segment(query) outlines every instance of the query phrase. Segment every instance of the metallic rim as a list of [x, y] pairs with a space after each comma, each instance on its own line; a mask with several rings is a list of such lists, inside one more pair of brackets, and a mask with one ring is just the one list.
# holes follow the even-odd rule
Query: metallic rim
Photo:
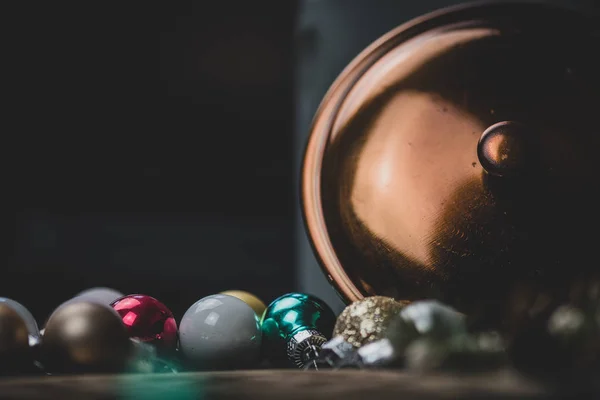
[[379, 59], [399, 44], [434, 28], [458, 22], [481, 19], [489, 15], [506, 16], [515, 15], [516, 10], [523, 15], [539, 16], [541, 10], [550, 10], [573, 11], [568, 8], [535, 1], [506, 2], [490, 1], [480, 1], [445, 8], [423, 15], [399, 26], [378, 39], [359, 54], [342, 72], [334, 82], [324, 97], [313, 120], [307, 145], [305, 151], [301, 179], [301, 203], [304, 223], [308, 233], [310, 243], [320, 265], [327, 278], [342, 299], [347, 303], [362, 299], [364, 296], [347, 275], [335, 253], [329, 237], [322, 209], [321, 194], [321, 176], [322, 160], [336, 115], [349, 91], [365, 72]]

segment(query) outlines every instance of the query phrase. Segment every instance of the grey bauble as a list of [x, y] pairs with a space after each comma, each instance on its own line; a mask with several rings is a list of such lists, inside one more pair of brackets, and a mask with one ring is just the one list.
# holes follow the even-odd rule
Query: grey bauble
[[196, 369], [236, 369], [251, 368], [257, 364], [260, 356], [261, 334], [258, 318], [252, 308], [243, 301], [233, 296], [219, 294], [206, 297], [196, 302], [186, 311], [179, 325], [180, 349], [189, 367]]

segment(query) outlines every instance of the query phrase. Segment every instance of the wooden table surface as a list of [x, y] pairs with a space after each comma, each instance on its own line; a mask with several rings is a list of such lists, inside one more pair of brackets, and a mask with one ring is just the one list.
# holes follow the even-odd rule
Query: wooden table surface
[[394, 371], [360, 371], [353, 370], [329, 371], [260, 370], [256, 371], [216, 372], [139, 375], [106, 376], [98, 375], [59, 377], [55, 376], [6, 378], [0, 379], [0, 399], [63, 399], [67, 400], [108, 399], [172, 399], [179, 400], [202, 399], [238, 399], [261, 400], [282, 399], [286, 400], [357, 399], [380, 400], [391, 399], [398, 400], [421, 399], [425, 400], [442, 399], [544, 399], [587, 398], [600, 399], [600, 391], [596, 395], [582, 393], [560, 394], [541, 385], [523, 379], [507, 370], [489, 375], [456, 376], [448, 375], [420, 375]]

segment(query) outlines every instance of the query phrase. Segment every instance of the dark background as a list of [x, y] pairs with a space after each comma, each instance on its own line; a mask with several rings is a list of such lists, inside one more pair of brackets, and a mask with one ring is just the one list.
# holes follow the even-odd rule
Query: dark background
[[[24, 303], [42, 323], [56, 306], [85, 288], [108, 285], [125, 293], [145, 293], [164, 301], [179, 318], [190, 304], [204, 296], [227, 289], [248, 289], [268, 302], [286, 291], [300, 290], [321, 296], [338, 312], [343, 306], [323, 277], [310, 250], [301, 221], [297, 189], [301, 157], [310, 122], [327, 88], [347, 63], [376, 38], [412, 17], [457, 2], [440, 0], [415, 1], [385, 0], [279, 0], [271, 1], [69, 3], [51, 2], [5, 2], [0, 11], [7, 34], [2, 37], [3, 166], [1, 230], [4, 234], [1, 263], [0, 295]], [[593, 0], [554, 1], [593, 8]]]
[[56, 306], [84, 288], [107, 285], [126, 293], [146, 293], [166, 302], [179, 317], [197, 299], [219, 291], [238, 288], [254, 292], [266, 301], [294, 288], [293, 217], [294, 213], [292, 149], [293, 109], [292, 63], [295, 3], [288, 1], [250, 2], [213, 2], [208, 10], [203, 2], [117, 3], [51, 2], [16, 5], [10, 10], [11, 36], [3, 38], [5, 114], [11, 114], [12, 124], [4, 127], [8, 167], [3, 197], [10, 199], [3, 224], [10, 240], [3, 254], [4, 277], [0, 281], [0, 295], [21, 301], [42, 321]]

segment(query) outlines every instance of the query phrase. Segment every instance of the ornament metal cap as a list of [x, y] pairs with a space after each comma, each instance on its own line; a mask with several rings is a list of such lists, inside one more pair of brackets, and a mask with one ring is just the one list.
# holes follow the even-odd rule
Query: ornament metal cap
[[299, 368], [304, 368], [309, 363], [317, 358], [323, 344], [327, 343], [327, 338], [317, 330], [307, 330], [301, 331], [292, 336], [287, 345], [287, 357]]

